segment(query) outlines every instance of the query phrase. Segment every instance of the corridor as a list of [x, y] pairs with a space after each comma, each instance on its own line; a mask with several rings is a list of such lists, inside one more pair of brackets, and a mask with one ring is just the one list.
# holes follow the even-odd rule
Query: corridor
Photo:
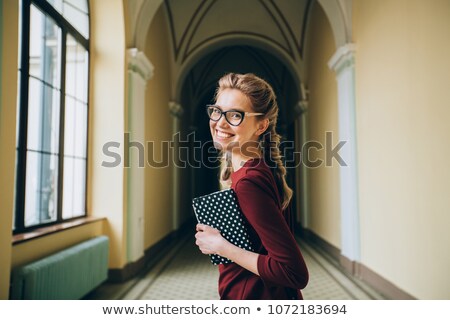
[[[143, 275], [120, 285], [110, 284], [104, 284], [85, 298], [89, 299], [136, 300], [215, 300], [219, 299], [217, 291], [218, 271], [209, 261], [208, 256], [201, 254], [195, 244], [194, 234], [188, 234], [181, 241], [162, 257], [159, 262]], [[297, 238], [300, 247], [310, 272], [310, 282], [302, 292], [305, 300], [358, 300], [387, 299], [374, 289], [352, 276], [345, 273], [331, 257], [312, 244], [307, 244]]]
[[[450, 0], [0, 0], [0, 275], [0, 300], [107, 299], [217, 299], [218, 271], [196, 247], [190, 224], [194, 218], [192, 199], [220, 190], [218, 175], [226, 162], [219, 163], [213, 137], [241, 141], [246, 124], [271, 124], [253, 132], [251, 141], [277, 133], [282, 137], [274, 143], [274, 171], [279, 190], [292, 206], [291, 219], [310, 273], [310, 280], [303, 293], [305, 299], [357, 299], [418, 300], [450, 299], [450, 250], [450, 213], [449, 127], [450, 57]], [[273, 88], [271, 109], [262, 110], [259, 102], [222, 104], [215, 95], [219, 80], [227, 73], [256, 74]], [[233, 123], [226, 117], [232, 106], [238, 119]], [[224, 121], [224, 130], [214, 130], [214, 121]], [[262, 203], [260, 209], [248, 206], [258, 214], [268, 212]], [[286, 235], [273, 225], [271, 230]], [[213, 111], [222, 118], [211, 117]]]

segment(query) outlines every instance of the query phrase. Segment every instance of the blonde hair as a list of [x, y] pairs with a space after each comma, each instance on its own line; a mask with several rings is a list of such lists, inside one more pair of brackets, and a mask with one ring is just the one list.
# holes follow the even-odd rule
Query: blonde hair
[[[251, 73], [244, 74], [228, 73], [221, 78], [218, 83], [218, 87], [215, 94], [215, 101], [218, 97], [225, 89], [237, 89], [247, 96], [252, 106], [253, 112], [264, 113], [260, 118], [266, 118], [270, 121], [267, 130], [261, 135], [260, 144], [262, 147], [262, 152], [267, 165], [272, 169], [278, 189], [282, 198], [282, 208], [284, 209], [289, 205], [293, 192], [291, 188], [287, 185], [286, 178], [287, 171], [281, 159], [281, 154], [279, 147], [281, 137], [276, 131], [276, 127], [279, 108], [276, 100], [276, 96], [271, 86], [264, 80]], [[222, 186], [227, 187], [231, 185], [230, 177], [232, 172], [231, 157], [229, 151], [221, 150], [221, 169], [219, 178]]]

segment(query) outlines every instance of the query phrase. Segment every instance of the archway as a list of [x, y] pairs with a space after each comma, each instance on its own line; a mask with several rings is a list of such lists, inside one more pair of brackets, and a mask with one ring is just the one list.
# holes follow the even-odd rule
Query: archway
[[[287, 142], [292, 141], [292, 145], [295, 138], [295, 126], [293, 114], [293, 107], [297, 104], [299, 96], [298, 87], [288, 67], [276, 57], [266, 51], [256, 47], [235, 45], [222, 48], [205, 55], [187, 72], [180, 90], [180, 101], [188, 114], [185, 119], [190, 123], [184, 124], [201, 144], [203, 148], [195, 150], [195, 158], [203, 160], [201, 166], [191, 169], [191, 178], [194, 182], [192, 186], [192, 197], [212, 192], [218, 190], [218, 162], [209, 161], [218, 155], [213, 151], [205, 105], [212, 102], [218, 79], [227, 72], [248, 73], [253, 73], [267, 80], [273, 87], [276, 94], [280, 109], [277, 131], [283, 136], [283, 140]], [[289, 185], [295, 189], [295, 168], [288, 170]], [[286, 159], [291, 156], [286, 153]], [[293, 151], [286, 148], [286, 152]]]
[[[348, 141], [347, 150], [343, 157], [348, 166], [340, 169], [340, 189], [347, 192], [341, 192], [341, 213], [342, 255], [351, 261], [360, 261], [359, 236], [359, 222], [357, 176], [354, 83], [354, 47], [351, 43], [352, 32], [351, 13], [352, 5], [351, 0], [338, 0], [332, 1], [320, 0], [316, 3], [321, 6], [329, 21], [335, 42], [336, 52], [330, 60], [328, 67], [336, 72], [338, 85], [339, 125], [339, 141]], [[286, 57], [270, 43], [243, 33], [242, 34], [224, 35], [204, 42], [183, 61], [173, 60], [172, 97], [174, 101], [179, 102], [185, 108], [192, 103], [184, 97], [183, 89], [192, 69], [208, 55], [220, 49], [235, 45], [249, 45], [262, 51], [266, 51], [271, 53], [283, 62], [292, 75], [297, 85], [294, 91], [298, 93], [300, 86], [300, 77], [302, 73], [303, 63], [302, 59]], [[145, 34], [157, 9], [164, 1], [144, 1], [135, 6], [135, 20], [131, 20], [132, 45], [140, 49], [145, 48], [146, 44]], [[303, 94], [300, 100], [308, 99]], [[189, 32], [196, 32], [195, 27]], [[206, 14], [207, 10], [201, 11]], [[298, 99], [293, 105], [298, 103]]]

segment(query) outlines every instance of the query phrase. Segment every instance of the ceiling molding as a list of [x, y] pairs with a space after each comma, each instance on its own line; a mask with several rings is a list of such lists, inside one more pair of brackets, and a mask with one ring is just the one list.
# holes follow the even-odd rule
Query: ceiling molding
[[341, 3], [337, 0], [332, 1], [328, 0], [317, 0], [319, 4], [320, 4], [328, 19], [334, 36], [336, 49], [346, 44], [351, 42], [350, 33], [351, 35], [351, 23], [350, 19], [351, 15], [344, 13], [352, 5], [348, 6], [342, 7]]
[[206, 80], [209, 72], [216, 63], [226, 55], [227, 55], [232, 48], [223, 48], [223, 49], [219, 51], [215, 54], [212, 57], [205, 66], [202, 71], [197, 82], [201, 85], [197, 86], [195, 94], [199, 96], [198, 91], [202, 90], [203, 86], [202, 85]]
[[[285, 33], [279, 22], [275, 17], [272, 12], [262, 0], [259, 0], [259, 1], [264, 7], [268, 13], [269, 13], [273, 20], [276, 24], [282, 35], [289, 47], [289, 52], [291, 56], [294, 60], [296, 60], [289, 42], [288, 38]], [[284, 19], [284, 16], [281, 17]]]
[[193, 39], [200, 27], [202, 22], [212, 7], [220, 1], [218, 0], [213, 0], [210, 4], [202, 13], [194, 27], [186, 44], [185, 49], [181, 63], [184, 63], [190, 54], [203, 44], [217, 37], [223, 36], [234, 35], [232, 34], [239, 35], [245, 34], [248, 35], [258, 36], [270, 41], [275, 44], [281, 48], [294, 60], [296, 60], [295, 56], [291, 47], [290, 42], [279, 22], [276, 18], [273, 13], [270, 9], [262, 0], [258, 0], [258, 1], [271, 18], [280, 33], [286, 44], [286, 47], [280, 42], [276, 40], [271, 37], [252, 31], [245, 30], [239, 31], [234, 31], [222, 32], [212, 36], [207, 37], [198, 43], [193, 47], [192, 46]]
[[232, 37], [239, 38], [243, 36], [248, 36], [265, 40], [265, 42], [274, 44], [288, 55], [294, 60], [291, 53], [280, 43], [274, 40], [270, 37], [261, 34], [250, 32], [225, 32], [227, 33], [218, 34], [204, 39], [188, 52], [186, 52], [183, 58], [182, 63], [184, 63], [189, 56], [194, 52], [207, 43], [215, 40], [219, 40], [225, 37]]
[[305, 0], [306, 4], [304, 6], [304, 10], [303, 15], [301, 21], [301, 26], [299, 32], [299, 36], [296, 35], [290, 21], [289, 20], [277, 4], [275, 0], [268, 0], [280, 18], [288, 32], [291, 40], [294, 45], [297, 54], [299, 55], [300, 59], [303, 59], [303, 54], [305, 38], [307, 25], [311, 10], [312, 5], [315, 0]]
[[303, 59], [303, 55], [305, 46], [306, 33], [309, 20], [311, 15], [313, 4], [316, 0], [308, 0], [308, 2], [306, 6], [304, 15], [302, 23], [303, 23], [299, 51], [300, 58]]
[[274, 56], [286, 66], [289, 70], [293, 70], [290, 73], [294, 80], [297, 86], [300, 86], [301, 65], [295, 62], [289, 54], [281, 47], [261, 37], [257, 37], [244, 34], [233, 34], [229, 36], [213, 37], [194, 50], [181, 65], [180, 63], [175, 76], [176, 78], [176, 83], [174, 86], [174, 97], [180, 97], [181, 93], [181, 89], [180, 84], [184, 83], [185, 79], [192, 68], [205, 56], [217, 50], [230, 46], [249, 46], [266, 52]]
[[142, 51], [145, 50], [146, 43], [148, 31], [155, 15], [157, 11], [164, 1], [165, 0], [152, 0], [150, 1], [148, 0], [143, 2], [142, 6], [141, 6], [137, 15], [137, 18], [134, 29], [133, 42], [135, 47]]
[[[182, 34], [178, 43], [176, 37], [175, 25], [172, 12], [170, 5], [170, 1], [166, 0], [164, 2], [166, 9], [170, 27], [170, 32], [172, 40], [174, 51], [175, 60], [178, 60], [178, 55], [181, 48], [185, 40], [187, 33], [191, 29], [193, 22], [199, 13], [207, 2], [207, 0], [204, 0], [200, 3], [191, 16], [189, 21]], [[213, 1], [206, 10], [207, 11], [212, 5], [215, 0]]]

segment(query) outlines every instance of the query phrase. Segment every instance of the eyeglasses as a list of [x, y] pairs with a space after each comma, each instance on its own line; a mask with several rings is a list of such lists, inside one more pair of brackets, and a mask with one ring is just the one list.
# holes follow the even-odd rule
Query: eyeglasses
[[223, 114], [224, 116], [225, 114], [225, 118], [228, 123], [233, 126], [237, 126], [241, 124], [244, 119], [244, 116], [253, 116], [264, 115], [264, 113], [257, 113], [247, 112], [235, 110], [223, 111], [216, 105], [207, 105], [207, 111], [208, 115], [211, 120], [216, 122], [219, 121]]

